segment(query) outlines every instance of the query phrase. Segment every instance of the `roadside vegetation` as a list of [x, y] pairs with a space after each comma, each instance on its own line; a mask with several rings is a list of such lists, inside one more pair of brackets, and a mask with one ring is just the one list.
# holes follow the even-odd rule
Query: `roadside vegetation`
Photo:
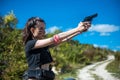
[[117, 52], [113, 55], [115, 55], [115, 60], [108, 65], [107, 64], [107, 68], [106, 69], [114, 76], [120, 79], [120, 52]]

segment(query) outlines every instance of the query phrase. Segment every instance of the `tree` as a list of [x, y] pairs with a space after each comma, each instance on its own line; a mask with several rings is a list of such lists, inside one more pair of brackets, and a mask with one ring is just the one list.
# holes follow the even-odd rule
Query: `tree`
[[[15, 78], [16, 80], [17, 78], [20, 79], [19, 77], [23, 74], [23, 72], [25, 69], [27, 65], [25, 65], [25, 55], [24, 55], [22, 42], [21, 35], [21, 30], [17, 30], [16, 27], [17, 21], [18, 21], [13, 12], [10, 12], [10, 13], [3, 17], [0, 17], [0, 32], [1, 30], [0, 35], [0, 75], [1, 73], [0, 77], [1, 79], [10, 80]], [[16, 75], [16, 79], [15, 77]], [[22, 65], [24, 66], [21, 66]]]

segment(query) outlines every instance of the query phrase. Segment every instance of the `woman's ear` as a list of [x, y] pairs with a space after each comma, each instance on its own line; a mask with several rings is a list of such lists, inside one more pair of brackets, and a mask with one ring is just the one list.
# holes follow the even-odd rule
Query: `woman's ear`
[[33, 35], [34, 33], [34, 28], [31, 28], [30, 30]]

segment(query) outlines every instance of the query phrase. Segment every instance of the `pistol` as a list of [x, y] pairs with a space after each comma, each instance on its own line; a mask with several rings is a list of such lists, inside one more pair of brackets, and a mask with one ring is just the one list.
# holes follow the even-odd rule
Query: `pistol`
[[87, 21], [92, 22], [92, 19], [98, 16], [98, 14], [96, 12], [95, 14], [85, 17], [83, 21], [81, 22], [83, 22]]

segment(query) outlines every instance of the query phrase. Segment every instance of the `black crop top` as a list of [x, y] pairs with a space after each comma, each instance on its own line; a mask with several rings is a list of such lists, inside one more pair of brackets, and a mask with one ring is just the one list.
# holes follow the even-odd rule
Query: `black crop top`
[[26, 57], [27, 59], [29, 69], [30, 68], [35, 68], [40, 66], [41, 65], [52, 62], [53, 60], [49, 51], [48, 47], [33, 49], [33, 48], [37, 40], [31, 40], [27, 42], [25, 46]]

